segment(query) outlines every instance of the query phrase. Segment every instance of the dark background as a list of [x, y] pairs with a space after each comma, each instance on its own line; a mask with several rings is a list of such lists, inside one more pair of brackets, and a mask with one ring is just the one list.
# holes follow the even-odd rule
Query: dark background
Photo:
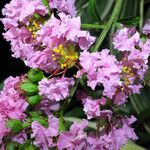
[[[24, 64], [23, 61], [20, 60], [12, 57], [11, 56], [10, 44], [8, 42], [7, 43], [3, 37], [2, 33], [4, 32], [2, 23], [0, 21], [0, 53], [1, 51], [0, 58], [0, 82], [6, 78], [11, 75], [12, 76], [16, 76], [21, 74], [25, 72], [26, 72], [27, 68]], [[1, 10], [4, 6], [5, 4], [10, 2], [10, 0], [0, 0], [0, 12]], [[0, 18], [2, 18], [3, 17], [1, 11], [0, 14]]]

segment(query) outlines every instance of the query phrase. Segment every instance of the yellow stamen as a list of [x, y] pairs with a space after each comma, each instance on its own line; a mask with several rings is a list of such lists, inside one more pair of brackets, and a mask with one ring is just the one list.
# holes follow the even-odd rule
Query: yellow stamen
[[[70, 68], [75, 65], [76, 62], [78, 58], [78, 52], [77, 54], [75, 46], [71, 44], [69, 45], [64, 45], [60, 44], [60, 45], [52, 50], [58, 55], [58, 59], [62, 69], [66, 68]], [[52, 57], [54, 58], [53, 55]]]

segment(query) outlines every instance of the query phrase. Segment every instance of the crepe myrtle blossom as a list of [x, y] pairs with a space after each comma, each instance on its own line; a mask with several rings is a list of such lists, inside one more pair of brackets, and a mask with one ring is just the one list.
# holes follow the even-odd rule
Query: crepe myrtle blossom
[[59, 124], [59, 120], [55, 117], [53, 115], [49, 115], [48, 118], [49, 118], [48, 121], [49, 125], [48, 128], [46, 128], [40, 124], [40, 123], [36, 121], [32, 122], [31, 128], [33, 133], [31, 134], [31, 138], [34, 138], [34, 142], [33, 144], [38, 147], [42, 150], [48, 150], [48, 149], [56, 146], [56, 143], [55, 143], [53, 138], [57, 136], [58, 134]]
[[19, 86], [21, 79], [21, 77], [8, 77], [4, 82], [4, 86], [2, 91], [0, 93], [0, 144], [1, 144], [3, 137], [7, 135], [8, 134], [10, 130], [7, 128], [6, 127], [6, 121], [10, 119], [24, 120], [26, 117], [26, 116], [25, 112], [28, 105], [28, 104], [24, 98], [21, 94], [20, 89], [19, 91]]
[[50, 8], [55, 9], [57, 9], [58, 12], [63, 12], [67, 14], [69, 14], [73, 16], [76, 16], [77, 14], [77, 12], [75, 6], [75, 0], [49, 0], [49, 1]]
[[[132, 123], [136, 120], [134, 116], [131, 116], [131, 118], [123, 118], [117, 121], [119, 122], [113, 125], [112, 126], [110, 131], [103, 132], [102, 134], [90, 134], [87, 138], [87, 142], [85, 150], [92, 150], [90, 149], [99, 150], [107, 150], [105, 149], [114, 150], [118, 150], [125, 145], [128, 141], [129, 140], [137, 140], [137, 137], [135, 133], [133, 128], [131, 127]], [[119, 127], [120, 126], [122, 127]]]
[[103, 97], [100, 99], [92, 99], [91, 97], [87, 97], [82, 99], [82, 104], [83, 102], [84, 107], [83, 109], [86, 115], [87, 115], [87, 119], [89, 120], [93, 118], [108, 118], [106, 119], [110, 120], [112, 115], [112, 111], [110, 110], [101, 110], [101, 106], [104, 106], [105, 105], [107, 100], [105, 100], [107, 99]]
[[[71, 67], [75, 65], [78, 58], [79, 47], [84, 50], [89, 48], [95, 41], [95, 37], [90, 36], [89, 31], [81, 31], [81, 24], [80, 17], [74, 17], [76, 13], [74, 6], [74, 1], [68, 0], [50, 0], [49, 3], [52, 8], [58, 9], [58, 17], [57, 19], [52, 12], [51, 19], [47, 18], [47, 12], [48, 12], [47, 8], [42, 4], [41, 0], [34, 0], [36, 1], [28, 0], [26, 1], [24, 0], [20, 2], [16, 0], [12, 0], [9, 5], [8, 3], [3, 10], [3, 15], [7, 17], [1, 19], [5, 27], [6, 31], [3, 35], [4, 35], [5, 39], [11, 43], [11, 49], [13, 53], [12, 56], [17, 58], [21, 58], [25, 63], [28, 66], [32, 68], [39, 68], [49, 73], [53, 72], [55, 70], [60, 67], [62, 69]], [[73, 14], [73, 16], [69, 14], [73, 9]], [[36, 15], [40, 15], [37, 19]]]
[[[130, 42], [129, 46], [130, 50], [125, 48], [121, 50], [122, 56], [119, 61], [115, 57], [115, 56], [109, 54], [109, 50], [104, 49], [100, 52], [90, 53], [86, 51], [82, 52], [79, 59], [80, 59], [80, 63], [82, 67], [82, 69], [78, 71], [77, 76], [77, 77], [81, 77], [85, 73], [87, 77], [87, 85], [91, 87], [94, 91], [96, 86], [101, 86], [101, 84], [104, 88], [103, 95], [113, 100], [115, 104], [120, 105], [124, 104], [129, 94], [136, 93], [140, 93], [140, 89], [142, 88], [142, 81], [146, 72], [148, 68], [148, 58], [150, 54], [149, 45], [150, 47], [150, 41], [147, 37], [146, 42], [142, 42], [142, 41], [139, 37], [136, 43], [134, 37], [129, 40]], [[116, 47], [116, 43], [117, 39], [121, 39], [117, 37], [121, 35], [124, 30], [127, 32], [127, 31], [131, 34], [133, 30], [131, 27], [131, 29], [125, 28], [126, 29], [118, 30], [114, 37], [114, 43]], [[124, 42], [122, 41], [118, 41], [117, 45], [118, 44], [123, 47], [124, 47]], [[126, 35], [127, 41], [130, 37]], [[134, 32], [136, 34], [137, 34], [135, 30]]]
[[135, 47], [133, 46], [137, 45], [140, 39], [140, 35], [133, 26], [132, 28], [131, 28], [123, 27], [115, 33], [113, 37], [113, 40], [114, 48], [120, 51], [130, 51]]
[[88, 122], [87, 120], [83, 120], [83, 121], [79, 123], [80, 122], [74, 122], [72, 126], [71, 124], [70, 131], [62, 132], [59, 137], [58, 139], [57, 146], [58, 149], [61, 150], [65, 149], [70, 150], [81, 150], [85, 147], [87, 134], [86, 133], [85, 131], [84, 133], [84, 129], [88, 126]]
[[41, 0], [21, 0], [23, 1], [15, 0], [11, 0], [9, 4], [6, 4], [4, 8], [2, 10], [2, 14], [6, 17], [2, 19], [1, 19], [3, 23], [6, 30], [11, 29], [13, 27], [18, 27], [20, 21], [21, 22], [25, 23], [28, 22], [29, 24], [28, 19], [34, 15], [34, 13], [38, 13], [40, 15], [44, 16], [47, 12], [47, 8], [43, 5]]
[[143, 33], [146, 34], [150, 34], [150, 19], [148, 19], [145, 24], [142, 30]]
[[[148, 60], [150, 53], [150, 48], [149, 50], [150, 42], [150, 41], [147, 37], [146, 41], [143, 42], [141, 38], [140, 40], [139, 33], [134, 29], [133, 31], [133, 28], [122, 28], [122, 29], [117, 31], [113, 39], [113, 43], [115, 47], [122, 51], [123, 50], [122, 54], [122, 58], [120, 62], [122, 66], [122, 71], [121, 76], [122, 86], [116, 93], [115, 101], [118, 103], [118, 98], [121, 98], [122, 96], [122, 103], [120, 100], [120, 104], [123, 104], [127, 96], [128, 95], [132, 93], [140, 93], [140, 89], [142, 88], [142, 81], [146, 72], [147, 72], [148, 66]], [[126, 40], [121, 38], [123, 31], [129, 31], [127, 32], [129, 36], [128, 37], [126, 33]], [[127, 48], [123, 46], [127, 46], [128, 44], [125, 44], [125, 41], [129, 42], [129, 44], [130, 46]], [[118, 46], [117, 48], [118, 43], [123, 49], [120, 49]], [[132, 30], [134, 34], [130, 34]], [[118, 40], [119, 38], [120, 35], [120, 40]], [[124, 36], [122, 36], [123, 38], [125, 35], [125, 33]], [[138, 35], [138, 36], [134, 36], [137, 35]]]
[[12, 141], [22, 144], [24, 144], [27, 140], [27, 135], [24, 130], [22, 131], [18, 134], [13, 136], [12, 139]]
[[119, 63], [115, 57], [115, 56], [109, 54], [109, 50], [105, 49], [104, 49], [100, 52], [90, 53], [86, 51], [82, 52], [80, 56], [80, 63], [82, 67], [82, 69], [78, 71], [77, 76], [77, 77], [81, 77], [82, 74], [86, 74], [87, 76], [87, 83], [92, 89], [94, 91], [97, 85], [102, 85], [104, 86], [104, 90], [103, 95], [108, 96], [106, 97], [112, 98], [118, 86], [121, 85], [120, 79], [121, 67], [120, 63]]
[[45, 114], [49, 115], [53, 112], [58, 111], [60, 108], [60, 103], [55, 101], [50, 101], [49, 99], [45, 98], [43, 98], [41, 102], [36, 106], [35, 110], [38, 110], [36, 111], [40, 110], [44, 112]]
[[4, 119], [4, 120], [11, 119], [17, 119], [21, 120], [25, 118], [26, 117], [25, 113], [26, 107], [27, 109], [28, 104], [25, 99], [21, 94], [20, 89], [19, 91], [19, 86], [21, 79], [21, 77], [8, 77], [4, 82], [4, 87], [2, 91], [0, 93], [0, 117]]
[[6, 124], [5, 119], [4, 121], [1, 117], [0, 120], [0, 144], [2, 144], [2, 140], [4, 136], [5, 137], [10, 131], [10, 129], [6, 128]]
[[64, 77], [60, 78], [54, 77], [50, 79], [49, 80], [45, 78], [40, 81], [39, 84], [39, 94], [48, 99], [52, 101], [60, 101], [66, 99], [69, 95], [70, 88], [75, 84], [73, 83], [75, 83], [73, 78], [68, 78]]

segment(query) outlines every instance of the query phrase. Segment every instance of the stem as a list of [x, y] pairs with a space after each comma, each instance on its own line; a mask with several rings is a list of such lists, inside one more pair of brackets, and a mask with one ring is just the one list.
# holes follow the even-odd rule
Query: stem
[[81, 24], [81, 28], [86, 29], [104, 29], [106, 27], [104, 25], [92, 24]]
[[140, 31], [141, 31], [143, 27], [143, 23], [144, 9], [144, 0], [140, 0], [140, 17], [141, 17], [139, 25]]
[[106, 36], [112, 25], [112, 24], [117, 17], [120, 11], [121, 5], [122, 7], [123, 0], [117, 0], [115, 7], [113, 11], [112, 15], [108, 21], [104, 29], [97, 40], [93, 50], [91, 51], [94, 52], [98, 51], [99, 48]]
[[73, 88], [72, 86], [72, 89], [70, 91], [70, 97], [62, 104], [61, 109], [59, 113], [59, 131], [61, 132], [65, 130], [65, 121], [63, 115], [68, 106], [74, 95], [76, 91], [79, 81], [79, 79], [77, 79], [75, 84]]

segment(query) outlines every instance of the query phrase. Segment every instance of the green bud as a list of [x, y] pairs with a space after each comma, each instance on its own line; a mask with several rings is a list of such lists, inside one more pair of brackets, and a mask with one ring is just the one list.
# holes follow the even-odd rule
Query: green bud
[[28, 74], [28, 78], [31, 82], [35, 82], [36, 83], [40, 81], [44, 76], [44, 74], [41, 70], [37, 69], [32, 69], [28, 72], [27, 76]]
[[15, 144], [12, 142], [10, 142], [6, 144], [6, 148], [4, 149], [9, 150], [15, 150]]
[[28, 81], [22, 84], [21, 85], [21, 89], [27, 93], [27, 94], [32, 95], [36, 93], [38, 93], [38, 85], [32, 83]]
[[33, 106], [39, 104], [41, 101], [41, 96], [39, 95], [35, 95], [33, 96], [29, 96], [27, 99], [27, 100], [30, 106], [31, 105]]
[[36, 150], [37, 148], [33, 145], [29, 144], [31, 145], [26, 146], [25, 149], [26, 150]]
[[7, 121], [6, 126], [8, 128], [10, 128], [13, 133], [17, 133], [21, 131], [23, 129], [22, 122], [19, 120], [11, 119]]
[[31, 144], [31, 139], [30, 141], [26, 141], [26, 143], [22, 144], [21, 143], [18, 147], [18, 150], [40, 150], [38, 148]]

